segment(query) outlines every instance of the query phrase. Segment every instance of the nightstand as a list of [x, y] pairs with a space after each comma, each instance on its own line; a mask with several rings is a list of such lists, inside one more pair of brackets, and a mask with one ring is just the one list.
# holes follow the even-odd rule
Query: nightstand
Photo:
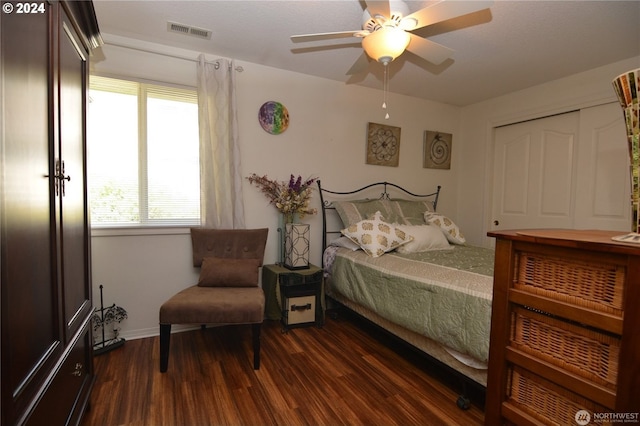
[[311, 264], [309, 269], [293, 271], [278, 265], [264, 265], [262, 273], [262, 284], [265, 295], [265, 318], [275, 320], [281, 320], [285, 331], [290, 328], [313, 325], [322, 326], [324, 321], [322, 297], [323, 285], [323, 269]]

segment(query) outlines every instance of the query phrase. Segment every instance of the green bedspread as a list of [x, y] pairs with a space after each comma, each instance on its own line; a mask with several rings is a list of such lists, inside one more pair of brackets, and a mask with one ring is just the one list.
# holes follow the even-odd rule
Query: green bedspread
[[467, 246], [455, 246], [454, 250], [445, 250], [403, 255], [393, 252], [374, 259], [361, 251], [338, 250], [331, 271], [331, 289], [375, 312], [388, 320], [432, 339], [454, 350], [471, 356], [481, 362], [488, 361], [494, 254], [493, 250]]

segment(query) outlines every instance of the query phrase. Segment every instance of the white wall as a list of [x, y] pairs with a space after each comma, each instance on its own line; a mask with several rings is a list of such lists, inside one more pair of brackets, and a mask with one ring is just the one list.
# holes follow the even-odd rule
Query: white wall
[[[237, 75], [238, 101], [243, 175], [255, 173], [283, 180], [287, 180], [290, 174], [319, 177], [327, 189], [348, 190], [379, 180], [391, 181], [419, 193], [432, 192], [438, 184], [443, 186], [438, 209], [455, 218], [459, 169], [463, 156], [463, 142], [459, 135], [459, 108], [448, 105], [392, 94], [388, 99], [390, 119], [384, 120], [381, 105], [383, 92], [249, 63], [237, 62], [245, 70]], [[173, 233], [155, 232], [136, 235], [99, 231], [92, 234], [92, 251], [94, 304], [99, 305], [98, 285], [104, 285], [105, 304], [117, 303], [128, 311], [129, 317], [121, 326], [124, 338], [149, 336], [158, 332], [158, 309], [164, 301], [179, 290], [195, 283], [197, 273], [191, 265], [191, 250], [188, 230], [172, 230]], [[106, 44], [92, 59], [92, 72], [115, 76], [126, 76], [195, 86], [196, 62]], [[368, 121], [401, 127], [400, 161], [398, 167], [365, 165], [365, 140]], [[270, 233], [265, 259], [266, 264], [277, 260], [277, 211], [257, 189], [244, 182], [244, 195], [247, 227], [269, 227]], [[435, 170], [422, 168], [424, 130], [436, 130], [453, 134], [452, 170]], [[271, 135], [262, 130], [257, 119], [258, 108], [269, 99], [281, 102], [288, 108], [291, 120], [289, 128], [282, 135]], [[180, 50], [104, 35], [106, 41], [195, 58], [198, 53]], [[304, 220], [312, 225], [311, 259], [316, 265], [320, 263], [321, 218], [317, 215]], [[319, 200], [316, 193], [311, 202], [319, 209]]]
[[[485, 236], [491, 225], [493, 141], [493, 128], [499, 126], [617, 101], [611, 82], [616, 77], [622, 73], [640, 67], [640, 57], [635, 57], [523, 90], [469, 106], [462, 109], [460, 132], [458, 139], [464, 144], [460, 148], [464, 153], [459, 160], [456, 170], [458, 181], [456, 218], [468, 241], [473, 245], [491, 246], [493, 240]], [[619, 120], [623, 120], [622, 109]]]

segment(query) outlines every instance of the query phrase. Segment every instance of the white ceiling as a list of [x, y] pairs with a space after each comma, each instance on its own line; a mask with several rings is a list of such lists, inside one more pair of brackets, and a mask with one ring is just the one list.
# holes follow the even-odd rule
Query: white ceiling
[[[621, 60], [640, 55], [640, 1], [511, 1], [497, 0], [490, 9], [422, 28], [413, 32], [455, 50], [452, 58], [437, 66], [406, 52], [390, 64], [390, 91], [460, 106], [466, 105]], [[109, 35], [122, 36], [307, 74], [382, 89], [383, 65], [371, 61], [368, 72], [355, 76], [346, 76], [347, 72], [362, 52], [359, 38], [349, 38], [293, 44], [290, 35], [361, 29], [364, 1], [350, 0], [167, 1], [141, 0], [133, 1], [93, 0], [99, 26], [108, 43]], [[210, 30], [213, 36], [208, 40], [167, 32], [167, 20]], [[414, 11], [436, 2], [428, 1], [407, 1], [410, 10]]]

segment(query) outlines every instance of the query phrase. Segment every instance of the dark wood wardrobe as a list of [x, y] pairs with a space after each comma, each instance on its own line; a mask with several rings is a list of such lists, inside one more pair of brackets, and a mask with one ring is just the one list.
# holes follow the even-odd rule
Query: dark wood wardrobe
[[0, 142], [0, 379], [1, 424], [65, 425], [78, 424], [87, 406], [93, 381], [92, 346], [90, 319], [92, 314], [89, 222], [87, 201], [86, 124], [89, 59], [91, 50], [102, 44], [92, 1], [43, 1], [29, 3], [3, 2], [0, 18], [0, 121], [1, 125]]

